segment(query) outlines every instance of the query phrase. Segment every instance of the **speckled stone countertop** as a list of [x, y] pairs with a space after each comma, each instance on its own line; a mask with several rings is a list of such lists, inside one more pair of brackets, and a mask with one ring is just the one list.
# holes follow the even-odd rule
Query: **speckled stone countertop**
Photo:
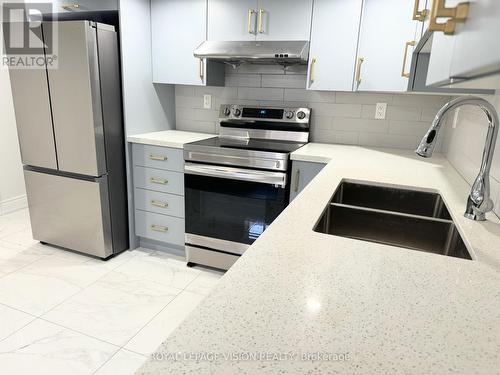
[[127, 138], [127, 142], [151, 145], [153, 145], [174, 148], [178, 148], [182, 149], [186, 143], [198, 141], [214, 137], [217, 135], [213, 134], [209, 134], [174, 130], [173, 130], [167, 130], [163, 131], [160, 131], [135, 135], [129, 136]]
[[[500, 374], [500, 221], [492, 214], [483, 224], [463, 218], [469, 187], [442, 155], [436, 155], [431, 159], [419, 158], [409, 151], [374, 149], [352, 146], [309, 144], [292, 158], [308, 161], [329, 160], [328, 164], [225, 275], [215, 289], [164, 343], [139, 372], [146, 374], [386, 374], [393, 373], [424, 374]], [[472, 250], [473, 261], [437, 255], [317, 233], [312, 230], [342, 179], [369, 181], [436, 191], [441, 193], [464, 239]], [[312, 362], [313, 355], [322, 357]]]

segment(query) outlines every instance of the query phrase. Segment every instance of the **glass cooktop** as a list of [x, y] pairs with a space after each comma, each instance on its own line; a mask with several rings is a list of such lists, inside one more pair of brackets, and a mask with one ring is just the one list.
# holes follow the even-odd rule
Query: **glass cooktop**
[[275, 152], [284, 153], [290, 153], [300, 148], [305, 145], [305, 143], [285, 141], [254, 139], [245, 139], [227, 138], [216, 137], [190, 143], [190, 145], [204, 146], [207, 147], [222, 148], [241, 149], [255, 151]]

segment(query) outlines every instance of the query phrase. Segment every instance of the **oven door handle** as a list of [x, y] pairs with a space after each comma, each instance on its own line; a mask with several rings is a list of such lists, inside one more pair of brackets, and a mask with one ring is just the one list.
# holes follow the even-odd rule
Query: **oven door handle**
[[244, 181], [254, 182], [275, 185], [283, 188], [286, 186], [287, 180], [286, 173], [277, 172], [261, 171], [248, 169], [220, 166], [208, 165], [186, 162], [184, 168], [185, 174], [206, 176], [218, 178], [223, 178]]

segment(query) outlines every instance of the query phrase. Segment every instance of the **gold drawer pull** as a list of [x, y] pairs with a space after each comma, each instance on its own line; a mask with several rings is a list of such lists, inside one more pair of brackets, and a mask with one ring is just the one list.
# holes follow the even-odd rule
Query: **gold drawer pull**
[[413, 20], [424, 22], [428, 14], [429, 13], [427, 9], [419, 10], [420, 4], [420, 0], [415, 0], [413, 18]]
[[157, 200], [151, 200], [151, 205], [162, 208], [166, 208], [168, 207], [168, 203]]
[[161, 161], [167, 161], [168, 159], [168, 157], [163, 155], [158, 155], [150, 154], [149, 157], [150, 160]]
[[152, 224], [150, 228], [154, 231], [159, 232], [165, 233], [168, 232], [168, 227], [155, 224]]
[[408, 48], [411, 46], [415, 46], [415, 41], [409, 41], [411, 42], [406, 42], [404, 53], [403, 63], [402, 68], [401, 76], [407, 78], [411, 77], [409, 71], [407, 74], [405, 71], [407, 59], [408, 52]]
[[155, 177], [151, 177], [150, 180], [151, 183], [166, 185], [168, 182], [168, 180], [166, 179], [159, 178]]
[[[431, 31], [440, 31], [447, 35], [452, 35], [455, 33], [456, 23], [460, 22], [464, 22], [467, 18], [469, 10], [469, 2], [463, 2], [458, 4], [454, 7], [448, 8], [446, 6], [446, 0], [433, 0], [432, 5], [428, 30]], [[450, 18], [446, 22], [440, 23], [436, 20], [439, 18]]]

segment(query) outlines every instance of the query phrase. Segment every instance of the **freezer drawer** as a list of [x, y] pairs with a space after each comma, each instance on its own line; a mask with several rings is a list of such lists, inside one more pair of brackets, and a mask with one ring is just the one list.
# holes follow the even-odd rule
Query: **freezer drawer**
[[113, 249], [111, 237], [111, 223], [109, 213], [108, 190], [106, 177], [93, 180], [84, 180], [25, 169], [24, 174], [27, 192], [31, 223], [34, 239], [73, 250], [104, 258], [113, 254]]

